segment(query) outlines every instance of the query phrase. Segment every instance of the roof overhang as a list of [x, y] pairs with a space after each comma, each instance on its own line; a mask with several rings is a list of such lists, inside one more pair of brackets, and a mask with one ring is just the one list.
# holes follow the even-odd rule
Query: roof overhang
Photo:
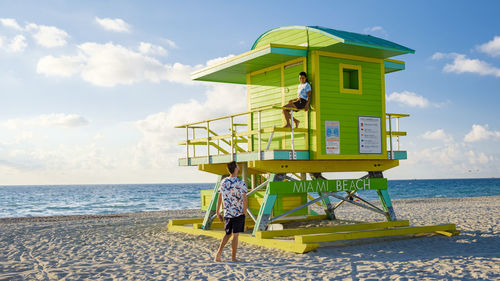
[[389, 59], [385, 59], [384, 62], [385, 72], [386, 74], [389, 73], [398, 71], [406, 69], [405, 68], [405, 62], [396, 60]]
[[247, 52], [214, 65], [209, 66], [192, 74], [191, 77], [193, 80], [202, 81], [218, 82], [242, 84], [246, 84], [246, 74], [271, 66], [286, 62], [299, 57], [307, 57], [307, 47], [273, 44], [269, 44], [269, 45]]

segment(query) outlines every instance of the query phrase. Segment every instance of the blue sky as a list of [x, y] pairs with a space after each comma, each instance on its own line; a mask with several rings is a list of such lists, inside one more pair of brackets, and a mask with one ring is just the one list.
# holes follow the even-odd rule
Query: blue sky
[[500, 173], [500, 122], [497, 108], [500, 102], [500, 23], [498, 16], [500, 5], [497, 1], [481, 1], [480, 5], [465, 1], [416, 1], [412, 4], [395, 1], [289, 1], [60, 1], [0, 1], [0, 101], [0, 184], [142, 183], [189, 182], [211, 182], [215, 176], [175, 165], [183, 149], [176, 144], [182, 137], [182, 132], [173, 129], [173, 125], [246, 110], [244, 88], [233, 85], [219, 85], [190, 81], [189, 74], [214, 60], [248, 51], [259, 35], [272, 28], [291, 25], [316, 25], [382, 37], [416, 50], [416, 54], [394, 57], [406, 61], [406, 70], [386, 75], [387, 112], [410, 113], [411, 117], [401, 121], [402, 130], [408, 131], [408, 136], [401, 139], [402, 147], [407, 150], [410, 158], [386, 174], [390, 179], [409, 178], [497, 177]]

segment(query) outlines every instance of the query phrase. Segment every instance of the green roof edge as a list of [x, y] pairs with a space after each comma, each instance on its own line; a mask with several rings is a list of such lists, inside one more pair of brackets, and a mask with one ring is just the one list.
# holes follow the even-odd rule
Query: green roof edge
[[[264, 36], [270, 33], [278, 30], [297, 29], [305, 29], [303, 30], [309, 29], [322, 34], [329, 37], [346, 44], [372, 48], [374, 48], [403, 53], [410, 53], [414, 54], [415, 50], [409, 48], [388, 40], [383, 39], [372, 35], [372, 37], [392, 43], [400, 46], [403, 48], [394, 48], [373, 44], [369, 44], [357, 42], [350, 41], [343, 38], [330, 33], [320, 28], [329, 29], [331, 28], [327, 28], [318, 26], [287, 26], [285, 27], [280, 27], [268, 30], [262, 34], [257, 38], [252, 46], [251, 50], [253, 50], [258, 42]], [[352, 33], [357, 35], [361, 35], [366, 36], [366, 35], [358, 33], [338, 30], [338, 31]]]

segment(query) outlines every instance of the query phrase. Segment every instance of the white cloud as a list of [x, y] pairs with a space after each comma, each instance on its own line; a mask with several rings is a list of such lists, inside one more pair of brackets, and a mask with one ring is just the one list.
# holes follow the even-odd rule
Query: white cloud
[[214, 65], [222, 62], [231, 58], [235, 56], [236, 55], [231, 54], [229, 55], [224, 57], [220, 57], [208, 60], [206, 63], [207, 66]]
[[82, 70], [81, 74], [83, 79], [95, 85], [102, 86], [114, 86], [118, 84], [130, 84], [146, 80], [155, 82], [159, 82], [165, 74], [166, 70], [162, 63], [155, 59], [133, 51], [129, 50], [122, 46], [109, 43], [105, 44], [89, 43], [84, 43], [78, 47], [85, 58], [85, 65]]
[[[430, 140], [438, 140], [442, 142], [423, 142], [416, 139], [407, 143], [403, 139], [403, 150], [408, 150], [408, 160], [400, 162], [401, 167], [387, 173], [398, 178], [441, 178], [488, 177], [495, 176], [498, 172], [500, 168], [500, 154], [496, 146], [482, 143], [476, 143], [461, 139], [457, 140], [442, 129], [428, 131], [418, 137]], [[474, 138], [483, 139], [485, 135], [489, 136], [494, 135], [496, 139], [500, 138], [500, 132], [492, 132], [488, 130], [487, 126], [480, 126], [476, 125], [472, 130], [480, 133], [476, 134]], [[481, 127], [486, 127], [486, 130], [482, 130]]]
[[454, 60], [452, 64], [446, 64], [443, 69], [446, 72], [463, 73], [467, 72], [472, 73], [476, 73], [482, 75], [492, 75], [500, 78], [500, 69], [493, 66], [483, 61], [476, 59], [469, 59], [464, 55], [458, 55]]
[[178, 48], [177, 44], [173, 41], [169, 39], [163, 38], [162, 41], [168, 46], [172, 48]]
[[436, 60], [440, 60], [446, 58], [452, 58], [452, 54], [450, 52], [450, 54], [438, 52], [437, 52], [435, 53], [434, 53], [432, 57], [431, 58], [431, 59]]
[[7, 155], [3, 155], [0, 161], [0, 168], [1, 168], [13, 171], [18, 170], [30, 171], [39, 169], [43, 168], [43, 164], [38, 159], [34, 159], [29, 153], [24, 150], [16, 149], [11, 149]]
[[374, 26], [372, 27], [368, 27], [364, 29], [364, 33], [369, 34], [371, 34], [377, 36], [377, 35], [382, 37], [384, 38], [388, 38], [388, 34], [386, 30], [383, 27], [379, 26]]
[[486, 164], [489, 162], [494, 161], [494, 157], [493, 156], [489, 156], [489, 157], [483, 152], [477, 153], [471, 150], [467, 152], [468, 158], [470, 164]]
[[2, 126], [12, 130], [17, 129], [22, 129], [26, 127], [65, 127], [67, 128], [84, 126], [89, 124], [88, 120], [82, 116], [74, 114], [59, 114], [54, 113], [48, 114], [41, 115], [37, 117], [28, 119], [10, 119], [2, 123]]
[[[176, 104], [171, 107], [168, 112], [162, 112], [149, 115], [145, 119], [134, 122], [136, 126], [143, 135], [134, 152], [137, 163], [143, 166], [150, 165], [154, 167], [177, 166], [177, 158], [182, 155], [182, 151], [183, 147], [177, 144], [181, 140], [185, 138], [185, 130], [174, 128], [175, 126], [207, 119], [245, 111], [246, 109], [246, 100], [245, 87], [240, 85], [218, 84], [210, 87], [206, 94], [206, 99], [203, 103], [196, 100], [190, 100], [189, 102]], [[215, 124], [211, 123], [211, 129], [216, 130], [221, 126], [226, 129], [230, 127], [228, 122], [227, 124], [219, 123], [219, 127]], [[200, 130], [199, 134], [204, 134]]]
[[490, 131], [487, 124], [485, 126], [474, 124], [471, 131], [463, 138], [467, 142], [474, 142], [489, 139], [496, 139], [500, 138], [500, 131]]
[[50, 56], [43, 57], [39, 61], [38, 73], [50, 76], [67, 76], [79, 73], [84, 80], [98, 86], [112, 87], [122, 83], [126, 85], [144, 81], [158, 82], [164, 80], [177, 83], [192, 84], [193, 82], [190, 77], [191, 73], [202, 68], [203, 65], [190, 66], [179, 63], [169, 64], [163, 64], [157, 59], [112, 43], [100, 44], [91, 42], [87, 42], [78, 46], [78, 55], [71, 57], [61, 57], [57, 58]]
[[[445, 141], [435, 146], [431, 146], [427, 143], [417, 142], [405, 147], [408, 151], [408, 160], [402, 161], [399, 168], [389, 171], [389, 174], [399, 178], [442, 178], [446, 177], [451, 178], [455, 177], [459, 178], [475, 176], [490, 177], [497, 174], [497, 172], [500, 167], [500, 163], [497, 158], [498, 152], [483, 146], [477, 146], [471, 143], [457, 142], [450, 137], [450, 141]], [[436, 132], [435, 136], [436, 138], [440, 135]]]
[[26, 39], [24, 36], [19, 34], [14, 37], [10, 39], [5, 37], [0, 36], [0, 50], [5, 50], [3, 51], [14, 53], [18, 53], [24, 51], [27, 46]]
[[386, 97], [387, 101], [392, 102], [396, 102], [402, 105], [404, 105], [412, 107], [416, 107], [425, 108], [431, 105], [431, 104], [428, 99], [415, 93], [407, 91], [405, 91], [398, 93], [399, 92], [394, 92], [390, 94], [390, 95]]
[[150, 44], [152, 43], [141, 42], [139, 46], [139, 50], [142, 54], [149, 55], [167, 56], [168, 52], [163, 47], [156, 45]]
[[463, 157], [464, 152], [462, 150], [460, 145], [454, 142], [449, 142], [442, 145], [430, 147], [426, 147], [417, 151], [413, 150], [408, 150], [408, 163], [413, 165], [425, 163], [434, 165], [438, 166], [445, 165], [451, 165], [461, 161]]
[[193, 82], [191, 78], [191, 73], [192, 73], [203, 68], [203, 65], [189, 66], [191, 65], [185, 65], [181, 63], [175, 63], [172, 65], [167, 65], [165, 66], [167, 70], [164, 77], [167, 81], [174, 82], [186, 84], [192, 84]]
[[27, 46], [26, 39], [23, 35], [16, 35], [16, 36], [9, 40], [5, 38], [0, 38], [0, 48], [2, 48], [6, 51], [8, 52], [15, 53], [23, 52]]
[[21, 31], [19, 30], [23, 30], [22, 29], [19, 25], [15, 19], [9, 18], [0, 18], [0, 22], [3, 26], [12, 28]]
[[66, 39], [69, 38], [68, 33], [63, 30], [53, 26], [38, 25], [33, 23], [28, 24], [26, 29], [29, 31], [34, 32], [33, 36], [37, 43], [42, 46], [48, 48], [58, 47], [66, 45], [67, 43]]
[[500, 36], [495, 36], [494, 39], [486, 43], [479, 46], [477, 46], [477, 49], [493, 57], [495, 57], [500, 56]]
[[[10, 141], [5, 138], [3, 138], [0, 142], [0, 146], [9, 146], [16, 145], [28, 140], [33, 139], [34, 135], [32, 131], [28, 131], [22, 130], [23, 131], [19, 131]], [[0, 124], [0, 126], [3, 126], [6, 127], [10, 125]]]
[[37, 64], [37, 73], [41, 74], [45, 74], [47, 76], [57, 76], [68, 77], [73, 75], [79, 72], [82, 68], [82, 57], [76, 57], [64, 56], [57, 58], [50, 56], [45, 56], [40, 59]]
[[425, 132], [422, 136], [424, 139], [433, 140], [438, 140], [446, 142], [453, 141], [453, 138], [447, 134], [445, 133], [443, 129], [439, 129], [434, 131], [429, 131]]
[[102, 18], [96, 17], [95, 20], [98, 24], [106, 30], [117, 32], [130, 32], [130, 25], [123, 20], [119, 18], [114, 19], [108, 18]]
[[[8, 153], [2, 156], [6, 161], [2, 164], [18, 171], [27, 171], [40, 170], [44, 173], [53, 173], [54, 170], [60, 173], [76, 173], [80, 175], [86, 171], [93, 173], [99, 173], [104, 170], [113, 168], [115, 162], [110, 155], [106, 155], [105, 150], [94, 142], [82, 145], [69, 145], [63, 144], [56, 147], [46, 148], [40, 147], [35, 144], [28, 148], [11, 148]], [[52, 179], [56, 176], [52, 174]]]
[[443, 72], [458, 73], [458, 74], [465, 73], [475, 73], [481, 75], [491, 75], [496, 77], [500, 77], [500, 68], [498, 68], [478, 59], [470, 59], [466, 57], [466, 55], [454, 53], [442, 53], [436, 52], [431, 58], [435, 60], [448, 59], [453, 59], [453, 62], [450, 64], [446, 64], [443, 68]]
[[489, 156], [489, 157], [483, 152], [481, 152], [478, 157], [477, 160], [479, 163], [484, 164], [485, 164], [491, 161], [494, 161], [494, 157], [493, 156]]

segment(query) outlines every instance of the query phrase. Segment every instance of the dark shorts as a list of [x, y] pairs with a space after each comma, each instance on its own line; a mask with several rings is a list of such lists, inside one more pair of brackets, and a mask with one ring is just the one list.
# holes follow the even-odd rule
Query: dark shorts
[[240, 216], [233, 218], [224, 218], [225, 228], [225, 233], [228, 234], [235, 233], [244, 232], [245, 216], [246, 215], [240, 215]]
[[298, 99], [300, 100], [293, 102], [293, 103], [297, 109], [301, 109], [305, 108], [305, 106], [307, 102], [307, 100], [300, 98]]

